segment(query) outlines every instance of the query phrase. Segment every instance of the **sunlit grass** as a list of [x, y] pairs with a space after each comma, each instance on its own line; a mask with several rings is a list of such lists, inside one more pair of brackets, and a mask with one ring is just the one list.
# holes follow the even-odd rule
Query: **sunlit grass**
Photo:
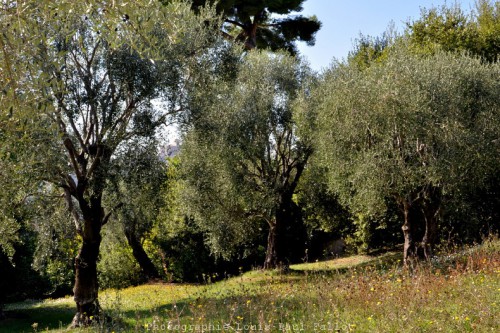
[[[220, 282], [197, 285], [151, 284], [119, 290], [107, 290], [100, 293], [101, 305], [114, 321], [106, 326], [92, 328], [86, 331], [121, 332], [167, 332], [171, 331], [212, 332], [299, 332], [331, 331], [348, 332], [499, 332], [500, 324], [500, 244], [498, 240], [481, 246], [438, 258], [431, 263], [422, 264], [409, 271], [402, 268], [396, 254], [387, 254], [381, 257], [360, 256], [338, 259], [322, 263], [294, 265], [291, 272], [271, 271], [253, 271]], [[37, 303], [26, 302], [9, 305], [8, 310], [25, 316], [0, 323], [0, 332], [34, 332], [32, 324], [37, 323], [37, 331], [44, 331], [46, 327], [53, 331], [66, 327], [71, 319], [73, 304], [70, 298]]]
[[310, 263], [306, 263], [293, 265], [289, 268], [296, 270], [330, 270], [348, 268], [357, 265], [373, 261], [376, 258], [371, 256], [365, 255], [356, 255], [349, 257], [336, 259], [325, 261], [321, 261]]

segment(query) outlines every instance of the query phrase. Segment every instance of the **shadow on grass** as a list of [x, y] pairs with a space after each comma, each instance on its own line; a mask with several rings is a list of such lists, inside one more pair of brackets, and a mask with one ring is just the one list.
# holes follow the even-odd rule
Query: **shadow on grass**
[[[270, 307], [270, 303], [266, 301], [266, 285], [276, 291], [289, 284], [301, 281], [307, 281], [315, 276], [336, 277], [341, 278], [347, 272], [354, 270], [361, 271], [365, 269], [381, 271], [392, 269], [400, 265], [401, 253], [390, 252], [356, 264], [351, 263], [343, 267], [335, 264], [342, 261], [331, 261], [331, 267], [324, 269], [321, 262], [307, 266], [308, 269], [290, 269], [286, 271], [252, 272], [207, 286], [199, 286], [199, 290], [188, 297], [184, 296], [175, 301], [169, 300], [162, 304], [157, 303], [150, 299], [151, 304], [158, 305], [145, 309], [123, 309], [117, 299], [117, 309], [109, 308], [104, 310], [115, 322], [109, 325], [118, 325], [120, 331], [146, 331], [154, 325], [166, 326], [170, 323], [180, 323], [184, 324], [195, 322], [197, 318], [219, 314], [215, 316], [225, 322], [236, 323], [238, 316], [242, 317], [244, 312], [248, 317], [248, 305], [256, 303]], [[0, 321], [0, 333], [6, 332], [28, 332], [66, 329], [71, 321], [75, 310], [71, 302], [56, 303], [36, 302], [25, 302], [12, 304], [6, 308], [7, 319]], [[305, 302], [297, 303], [291, 300], [287, 300], [289, 311], [308, 311], [300, 305]], [[276, 311], [274, 307], [266, 310]], [[313, 302], [314, 298], [307, 300]]]
[[[201, 318], [219, 318], [222, 325], [229, 323], [238, 324], [238, 318], [247, 318], [252, 304], [259, 304], [261, 308], [261, 313], [275, 313], [275, 317], [282, 318], [294, 317], [294, 313], [303, 315], [309, 312], [309, 304], [319, 301], [317, 296], [322, 292], [311, 287], [312, 293], [306, 292], [298, 297], [290, 298], [290, 296], [305, 291], [301, 290], [290, 291], [290, 285], [311, 281], [312, 285], [319, 283], [327, 283], [322, 277], [342, 279], [345, 273], [354, 270], [361, 271], [365, 270], [382, 272], [401, 266], [401, 252], [392, 252], [375, 257], [371, 260], [347, 267], [309, 270], [291, 269], [284, 271], [254, 271], [229, 280], [206, 286], [208, 291], [185, 298], [159, 305], [153, 309], [131, 310], [122, 311], [122, 315], [129, 324], [129, 329], [137, 329], [143, 327], [151, 329], [155, 327], [161, 331], [169, 325], [193, 325]], [[226, 290], [218, 296], [213, 296], [218, 293], [213, 291], [218, 284]], [[327, 304], [332, 301], [324, 300], [323, 303]], [[280, 314], [276, 314], [277, 311], [287, 311]]]
[[[476, 309], [482, 309], [477, 324], [482, 323], [478, 331], [489, 331], [499, 323], [494, 315], [496, 306], [490, 292], [499, 288], [495, 285], [490, 286], [489, 275], [494, 282], [498, 260], [498, 246], [489, 252], [482, 252], [472, 261], [477, 265], [489, 265], [487, 283], [475, 284], [477, 275], [463, 276], [464, 284], [448, 283], [446, 278], [423, 271], [422, 279], [417, 279], [418, 285], [432, 293], [432, 297], [422, 297], [412, 280], [394, 271], [401, 269], [401, 252], [392, 252], [374, 257], [362, 257], [367, 260], [345, 267], [339, 266], [350, 260], [333, 260], [328, 262], [330, 269], [321, 269], [327, 263], [308, 264], [308, 269], [291, 269], [287, 271], [252, 271], [237, 277], [207, 285], [190, 285], [185, 292], [179, 292], [183, 285], [158, 284], [140, 286], [112, 293], [103, 310], [114, 320], [100, 332], [131, 332], [204, 331], [200, 328], [189, 329], [189, 325], [220, 325], [207, 331], [235, 331], [243, 325], [270, 324], [269, 332], [300, 331], [334, 331], [337, 327], [357, 327], [355, 331], [366, 332], [373, 331], [399, 332], [397, 328], [406, 323], [398, 313], [396, 304], [409, 305], [418, 296], [420, 301], [414, 304], [411, 322], [414, 327], [420, 327], [422, 331], [431, 331], [427, 325], [429, 316], [438, 316], [435, 323], [441, 323], [441, 328], [451, 325], [453, 331], [467, 331], [474, 316], [467, 317], [460, 322], [449, 314], [458, 316], [464, 313], [473, 314]], [[75, 311], [69, 298], [44, 302], [22, 302], [7, 306], [6, 313], [9, 318], [0, 322], [0, 332], [35, 332], [31, 324], [38, 323], [37, 331], [66, 329]], [[314, 324], [334, 323], [324, 329], [315, 329]], [[304, 323], [304, 327], [281, 327], [285, 324]], [[468, 296], [469, 301], [478, 303], [465, 302], [456, 305], [463, 296]], [[483, 302], [476, 294], [476, 288], [482, 288]], [[392, 315], [398, 321], [395, 325], [385, 319]], [[401, 298], [401, 290], [409, 292], [407, 300]], [[241, 332], [260, 331], [259, 327], [252, 329], [240, 329]], [[463, 287], [458, 294], [453, 292], [458, 285]], [[396, 273], [392, 279], [382, 273]], [[436, 303], [434, 297], [440, 297], [442, 303]], [[464, 272], [472, 274], [473, 270], [464, 268]], [[426, 285], [421, 281], [433, 277]], [[471, 282], [475, 293], [468, 289]], [[176, 324], [187, 328], [175, 329]], [[471, 267], [469, 253], [467, 264]], [[440, 312], [447, 305], [446, 311]]]
[[21, 303], [17, 303], [20, 307], [14, 306], [8, 307], [5, 312], [6, 318], [0, 322], [0, 333], [25, 332], [30, 332], [59, 329], [65, 329], [70, 323], [74, 315], [75, 309], [64, 304], [56, 305], [44, 306], [43, 302], [25, 302]]

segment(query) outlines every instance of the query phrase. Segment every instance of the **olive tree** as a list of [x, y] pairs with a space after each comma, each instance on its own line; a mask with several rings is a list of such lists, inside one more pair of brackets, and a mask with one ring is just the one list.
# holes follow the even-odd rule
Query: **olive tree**
[[353, 214], [375, 217], [386, 210], [388, 202], [395, 202], [403, 212], [404, 258], [407, 264], [419, 254], [429, 257], [431, 249], [437, 235], [440, 212], [445, 209], [448, 202], [467, 186], [478, 186], [498, 169], [499, 143], [498, 131], [500, 112], [499, 83], [499, 66], [484, 64], [478, 59], [441, 53], [424, 58], [412, 55], [397, 47], [388, 55], [386, 60], [362, 71], [355, 65], [335, 64], [325, 74], [319, 88], [315, 90], [313, 99], [318, 100], [318, 135], [316, 141], [320, 163], [327, 168], [330, 188], [338, 193], [343, 203], [349, 206]]
[[[11, 265], [15, 250], [16, 245], [20, 242], [19, 231], [21, 227], [21, 223], [19, 220], [26, 192], [19, 189], [18, 185], [13, 179], [12, 175], [19, 171], [19, 167], [15, 164], [17, 157], [14, 152], [15, 142], [10, 141], [6, 136], [6, 129], [8, 122], [1, 113], [0, 116], [0, 185], [2, 190], [0, 192], [0, 233], [3, 237], [0, 237], [0, 264], [5, 275], [8, 274], [5, 267]], [[2, 279], [0, 286], [0, 320], [4, 319], [3, 308], [3, 304], [7, 295], [7, 291], [12, 289], [7, 279]]]
[[166, 6], [153, 2], [131, 1], [118, 4], [106, 1], [81, 2], [59, 1], [55, 3], [47, 1], [3, 1], [2, 6], [0, 45], [2, 57], [3, 106], [12, 114], [13, 120], [35, 144], [29, 147], [31, 158], [28, 163], [33, 174], [39, 175], [38, 182], [40, 192], [48, 185], [57, 188], [65, 199], [76, 232], [82, 241], [75, 262], [74, 298], [78, 308], [72, 326], [88, 325], [99, 314], [97, 268], [101, 231], [115, 209], [128, 203], [119, 201], [105, 206], [104, 198], [113, 165], [131, 141], [154, 136], [156, 131], [178, 112], [189, 65], [212, 44], [214, 34], [203, 22], [213, 19], [212, 11], [206, 10], [194, 15], [187, 3], [173, 2]]
[[310, 142], [307, 137], [298, 137], [294, 118], [294, 111], [311, 79], [308, 69], [296, 59], [286, 55], [252, 51], [242, 59], [233, 79], [222, 79], [213, 84], [213, 96], [210, 103], [202, 103], [207, 99], [201, 99], [195, 108], [199, 110], [197, 119], [187, 131], [180, 156], [186, 184], [184, 193], [187, 213], [195, 217], [208, 236], [208, 242], [215, 254], [226, 255], [238, 245], [251, 244], [264, 228], [268, 230], [265, 268], [274, 268], [282, 264], [287, 264], [286, 247], [283, 240], [286, 230], [293, 222], [296, 206], [293, 197], [307, 162], [312, 152]]

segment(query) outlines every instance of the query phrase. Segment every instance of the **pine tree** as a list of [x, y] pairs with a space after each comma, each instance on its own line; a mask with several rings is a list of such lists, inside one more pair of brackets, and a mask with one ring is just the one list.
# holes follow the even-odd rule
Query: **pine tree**
[[[228, 39], [238, 41], [244, 44], [247, 50], [258, 48], [269, 48], [274, 51], [279, 50], [285, 50], [292, 54], [297, 54], [296, 42], [301, 41], [305, 42], [309, 45], [314, 45], [316, 32], [320, 29], [321, 24], [315, 16], [307, 17], [300, 15], [290, 15], [294, 12], [299, 12], [303, 9], [302, 5], [305, 0], [255, 0], [251, 1], [241, 0], [222, 0], [217, 3], [217, 9], [218, 13], [223, 15], [224, 21], [222, 28], [222, 32]], [[199, 8], [212, 0], [193, 0], [193, 8]]]

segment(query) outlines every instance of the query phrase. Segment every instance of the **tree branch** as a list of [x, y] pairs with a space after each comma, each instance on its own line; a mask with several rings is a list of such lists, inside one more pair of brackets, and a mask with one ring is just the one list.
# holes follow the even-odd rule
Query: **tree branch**
[[99, 146], [97, 147], [97, 151], [91, 165], [86, 174], [86, 178], [90, 178], [94, 171], [100, 163], [103, 152], [103, 148]]
[[103, 219], [101, 226], [103, 226], [107, 223], [113, 212], [122, 207], [123, 205], [123, 203], [120, 203], [117, 205], [107, 214], [106, 215]]
[[245, 25], [244, 25], [241, 23], [240, 22], [229, 19], [225, 19], [224, 22], [232, 24], [237, 26], [243, 29], [245, 29]]
[[80, 218], [78, 212], [75, 210], [72, 199], [71, 191], [67, 186], [63, 186], [66, 201], [68, 206], [68, 210], [69, 210], [73, 218], [75, 225], [76, 231], [78, 235], [82, 236], [82, 227], [80, 222]]
[[[128, 126], [128, 121], [132, 115], [133, 112], [137, 101], [133, 98], [128, 104], [122, 114], [112, 125], [109, 129], [110, 132], [113, 132], [120, 131], [116, 129], [119, 125], [120, 123], [124, 124], [121, 126], [126, 127], [123, 129], [126, 129], [127, 124]], [[103, 137], [106, 135], [108, 130], [106, 128], [106, 131], [103, 131], [102, 136]]]

